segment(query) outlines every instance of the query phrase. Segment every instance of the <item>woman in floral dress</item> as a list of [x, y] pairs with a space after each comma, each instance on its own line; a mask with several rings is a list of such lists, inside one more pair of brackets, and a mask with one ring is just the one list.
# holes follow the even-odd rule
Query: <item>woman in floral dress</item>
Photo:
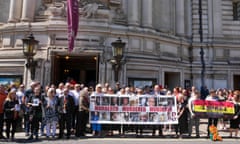
[[[49, 88], [47, 92], [47, 97], [45, 98], [44, 105], [44, 109], [45, 115], [44, 120], [46, 124], [46, 135], [48, 139], [51, 135], [54, 139], [55, 138], [56, 130], [56, 126], [58, 122], [57, 104], [58, 99], [57, 98], [55, 95], [55, 89], [53, 88]], [[52, 129], [52, 133], [51, 131]]]

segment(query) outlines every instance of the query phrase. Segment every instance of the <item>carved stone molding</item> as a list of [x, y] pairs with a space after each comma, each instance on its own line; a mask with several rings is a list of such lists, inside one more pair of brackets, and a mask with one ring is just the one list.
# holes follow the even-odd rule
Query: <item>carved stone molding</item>
[[[121, 3], [121, 0], [79, 0], [79, 15], [84, 18], [89, 19], [109, 19], [107, 20], [112, 21], [115, 23], [126, 23], [126, 16], [123, 11]], [[65, 20], [66, 16], [66, 0], [42, 0], [42, 5], [39, 9], [38, 11], [38, 15], [36, 17], [37, 21], [56, 20]]]
[[54, 20], [61, 20], [61, 19], [63, 20], [66, 14], [65, 12], [66, 8], [66, 4], [62, 2], [57, 2], [55, 3], [51, 6], [48, 8], [48, 10], [50, 13], [49, 19]]
[[97, 4], [99, 9], [109, 9], [109, 0], [79, 0], [80, 9], [81, 8], [88, 6], [86, 5], [93, 4]]
[[82, 17], [89, 19], [107, 19], [112, 22], [114, 23], [125, 24], [126, 22], [126, 16], [124, 13], [123, 8], [122, 10], [121, 0], [80, 0], [80, 10], [79, 12]]
[[49, 4], [53, 3], [53, 0], [42, 0], [42, 3], [45, 4]]
[[109, 18], [110, 15], [109, 10], [109, 1], [107, 0], [80, 0], [80, 15], [85, 18]]

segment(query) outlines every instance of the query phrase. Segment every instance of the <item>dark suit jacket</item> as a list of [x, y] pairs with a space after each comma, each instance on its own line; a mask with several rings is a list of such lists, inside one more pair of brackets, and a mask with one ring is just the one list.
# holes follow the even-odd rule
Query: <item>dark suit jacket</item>
[[[68, 95], [67, 97], [66, 95], [66, 114], [72, 114], [74, 110], [74, 105], [75, 107], [74, 102], [74, 100], [72, 96]], [[64, 113], [63, 109], [64, 111], [64, 96], [61, 96], [58, 100], [58, 111], [61, 115], [62, 114]]]

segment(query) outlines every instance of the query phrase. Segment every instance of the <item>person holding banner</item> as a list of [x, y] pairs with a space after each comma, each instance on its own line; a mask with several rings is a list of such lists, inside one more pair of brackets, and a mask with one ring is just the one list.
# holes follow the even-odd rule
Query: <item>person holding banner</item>
[[188, 115], [187, 102], [186, 102], [183, 94], [179, 93], [178, 98], [178, 103], [177, 107], [178, 115], [178, 123], [179, 124], [175, 125], [175, 128], [176, 136], [178, 136], [178, 131], [180, 135], [179, 134], [179, 138], [182, 138], [182, 135], [187, 132], [188, 132]]
[[195, 124], [196, 136], [198, 138], [200, 137], [199, 130], [200, 119], [197, 117], [195, 115], [193, 111], [193, 101], [200, 99], [200, 94], [199, 92], [195, 90], [195, 92], [192, 92], [191, 96], [188, 101], [189, 117], [189, 128], [188, 133], [189, 131], [189, 135], [190, 137], [192, 133], [192, 129], [194, 123]]
[[120, 91], [121, 87], [119, 82], [116, 82], [114, 89], [114, 93], [118, 93]]
[[[127, 94], [126, 93], [125, 88], [123, 87], [118, 91], [116, 91], [117, 97], [113, 98], [114, 100], [113, 99], [111, 105], [114, 106], [112, 105], [116, 106], [120, 106], [120, 97], [119, 96]], [[120, 136], [121, 135], [123, 138], [125, 136], [126, 126], [125, 125], [121, 126], [120, 124], [116, 124], [115, 126], [118, 130]], [[121, 115], [119, 112], [118, 114], [118, 118], [120, 121], [121, 117]], [[121, 129], [122, 126], [122, 131]]]
[[[222, 89], [218, 89], [216, 93], [218, 97], [218, 101], [222, 101], [223, 102], [227, 100], [227, 95], [224, 94]], [[226, 124], [228, 120], [229, 119], [223, 118], [219, 118], [219, 122], [220, 126], [221, 129], [226, 130]]]
[[233, 101], [233, 90], [228, 90], [227, 102], [228, 101]]
[[[153, 125], [152, 136], [155, 136], [155, 132], [158, 127], [159, 132], [159, 136], [163, 136], [162, 127], [162, 125]], [[161, 91], [159, 85], [155, 85], [154, 88], [153, 92], [152, 93], [154, 96], [161, 95]]]
[[[94, 124], [91, 124], [91, 127], [93, 132], [93, 136], [101, 136], [101, 132], [102, 128], [101, 129], [101, 124], [96, 123], [92, 123]], [[94, 121], [98, 121], [99, 119], [99, 112], [96, 111], [92, 113], [94, 114], [91, 115], [91, 120]]]
[[[133, 106], [144, 106], [146, 105], [141, 105], [139, 101], [140, 96], [143, 95], [143, 90], [139, 88], [138, 90], [137, 88], [137, 93], [135, 99], [135, 104], [134, 102], [135, 105]], [[141, 125], [135, 125], [136, 136], [138, 137], [139, 136], [138, 134], [139, 132], [141, 137], [143, 133], [143, 127], [145, 126]], [[140, 114], [136, 113], [134, 118], [134, 116], [131, 118], [134, 119], [137, 121], [140, 119], [136, 117]], [[141, 98], [144, 99], [146, 98]], [[137, 103], [138, 101], [138, 105]]]
[[[205, 100], [208, 101], [219, 101], [217, 94], [216, 96], [216, 91], [212, 89], [211, 91], [210, 89], [210, 94], [207, 96]], [[208, 130], [207, 137], [211, 136], [210, 135], [209, 128], [213, 123], [215, 127], [217, 127], [218, 119], [219, 118], [215, 118], [209, 117], [208, 119], [208, 123], [207, 132]]]
[[230, 127], [229, 132], [230, 130], [230, 136], [228, 137], [232, 137], [232, 133], [235, 132], [235, 137], [239, 136], [238, 135], [240, 120], [240, 102], [239, 104], [240, 100], [239, 91], [234, 91], [233, 94], [233, 101], [232, 101], [234, 104], [235, 113], [234, 116], [230, 121]]
[[[138, 106], [139, 104], [139, 96], [134, 94], [131, 94], [129, 98], [130, 103], [129, 101], [130, 106]], [[137, 89], [137, 93], [142, 93], [142, 89]]]
[[[125, 88], [124, 92], [126, 93], [120, 94], [120, 105], [123, 107], [121, 108], [126, 107], [130, 106], [130, 98], [135, 95], [132, 94], [135, 94], [131, 91], [130, 87], [125, 87]], [[126, 136], [125, 135], [125, 132], [129, 129], [131, 129], [131, 126], [127, 124], [123, 124], [121, 125], [122, 129], [122, 137]], [[123, 112], [125, 113], [121, 113], [122, 121], [129, 121], [129, 112]]]
[[[168, 106], [173, 106], [174, 104], [174, 99], [169, 99], [168, 102]], [[166, 93], [167, 96], [172, 96], [172, 92], [169, 90], [167, 90]], [[167, 113], [168, 117], [168, 120], [172, 120], [172, 117], [170, 112]], [[172, 131], [172, 125], [170, 124], [168, 124], [168, 130], [170, 132]], [[164, 123], [163, 130], [164, 131], [166, 131], [167, 129], [167, 125], [165, 124]]]
[[[101, 136], [102, 134], [102, 129], [103, 129], [101, 124], [92, 124], [93, 135], [95, 136], [98, 135], [96, 136]], [[102, 92], [102, 86], [101, 84], [97, 84], [95, 88], [95, 90], [92, 94], [92, 96], [96, 96], [96, 98], [103, 98], [101, 97], [105, 94]], [[99, 119], [99, 112], [95, 111], [94, 116], [90, 118], [93, 119], [96, 121], [100, 120]], [[101, 104], [101, 100], [100, 103], [98, 104]]]
[[[107, 99], [105, 103], [105, 105], [116, 106], [118, 103], [118, 97], [106, 97]], [[114, 93], [114, 91], [112, 87], [110, 87], [108, 83], [105, 83], [106, 93], [106, 94], [113, 95]], [[113, 136], [113, 131], [114, 129], [118, 129], [119, 126], [115, 125], [109, 125], [109, 129], [107, 130], [109, 130], [108, 134], [109, 136]]]

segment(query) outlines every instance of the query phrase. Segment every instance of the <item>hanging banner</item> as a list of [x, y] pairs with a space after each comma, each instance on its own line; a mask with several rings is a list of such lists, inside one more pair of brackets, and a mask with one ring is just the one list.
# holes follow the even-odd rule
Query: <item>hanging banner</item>
[[90, 123], [111, 124], [132, 124], [143, 125], [141, 124], [147, 125], [170, 124], [178, 124], [177, 113], [176, 100], [175, 96], [151, 95], [109, 95], [103, 94], [101, 95], [95, 95], [90, 97]]
[[193, 103], [193, 110], [196, 115], [197, 116], [201, 118], [232, 118], [235, 112], [234, 108], [234, 104], [230, 102], [218, 101], [211, 101], [199, 100], [195, 100]]
[[70, 53], [73, 50], [74, 46], [74, 40], [77, 35], [78, 29], [79, 19], [78, 4], [78, 0], [67, 0], [67, 17], [68, 33], [68, 49]]

